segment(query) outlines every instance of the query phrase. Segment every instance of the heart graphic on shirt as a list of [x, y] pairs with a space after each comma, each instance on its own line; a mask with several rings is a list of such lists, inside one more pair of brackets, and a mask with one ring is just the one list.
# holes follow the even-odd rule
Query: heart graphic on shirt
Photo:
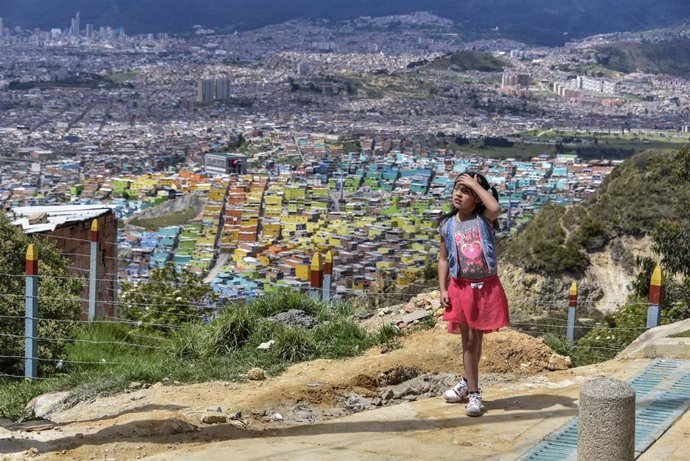
[[479, 258], [481, 254], [481, 247], [480, 242], [475, 242], [471, 243], [466, 243], [461, 245], [461, 252], [466, 258], [474, 260]]

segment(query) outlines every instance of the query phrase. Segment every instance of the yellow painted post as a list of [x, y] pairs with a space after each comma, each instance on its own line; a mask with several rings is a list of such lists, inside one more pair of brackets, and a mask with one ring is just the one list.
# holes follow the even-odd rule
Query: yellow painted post
[[325, 261], [323, 281], [323, 300], [327, 302], [330, 301], [331, 296], [332, 284], [333, 254], [332, 250], [327, 250], [325, 257]]
[[90, 250], [90, 260], [89, 283], [89, 296], [88, 321], [92, 321], [96, 318], [97, 280], [98, 254], [99, 229], [98, 220], [97, 218], [92, 220], [90, 236], [91, 245]]
[[663, 301], [664, 281], [664, 276], [662, 268], [658, 265], [654, 269], [651, 279], [647, 320], [647, 329], [656, 327], [660, 324], [661, 309], [661, 305]]
[[25, 305], [25, 378], [29, 380], [33, 380], [37, 379], [38, 356], [37, 337], [38, 295], [38, 251], [35, 244], [29, 244], [26, 252]]
[[574, 333], [576, 313], [577, 301], [577, 285], [575, 281], [573, 281], [569, 290], [568, 303], [567, 331], [566, 333], [567, 337], [567, 341], [572, 343], [574, 340]]
[[310, 267], [310, 295], [316, 299], [320, 299], [323, 286], [323, 262], [321, 254], [317, 252], [313, 256]]

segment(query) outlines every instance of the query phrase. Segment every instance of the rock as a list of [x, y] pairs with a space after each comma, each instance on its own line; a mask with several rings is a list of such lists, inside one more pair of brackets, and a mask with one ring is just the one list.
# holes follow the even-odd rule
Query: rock
[[403, 314], [402, 321], [405, 323], [411, 323], [415, 321], [415, 320], [419, 320], [424, 319], [427, 315], [427, 311], [424, 309], [419, 309], [412, 312], [408, 314], [404, 315]]
[[268, 350], [275, 342], [275, 340], [269, 340], [269, 341], [262, 343], [258, 346], [257, 345], [257, 349], [262, 350]]
[[436, 309], [435, 314], [433, 314], [437, 317], [440, 317], [444, 315], [445, 311], [445, 308], [439, 307], [440, 308]]
[[368, 319], [374, 316], [374, 312], [359, 312], [361, 313], [356, 313], [354, 316], [354, 318], [360, 321]]
[[271, 419], [274, 421], [283, 421], [283, 417], [282, 415], [278, 413], [274, 413], [273, 415], [272, 413]]
[[37, 448], [33, 447], [29, 449], [24, 451], [23, 454], [25, 457], [29, 457], [31, 458], [35, 457], [39, 455], [39, 451]]
[[38, 418], [44, 418], [61, 407], [61, 406], [67, 399], [70, 395], [70, 393], [66, 391], [62, 392], [57, 392], [45, 394], [36, 397], [29, 402], [25, 408], [25, 412]]
[[391, 389], [389, 389], [385, 391], [380, 397], [383, 403], [384, 403], [394, 398], [395, 396], [395, 394], [393, 390]]
[[247, 378], [250, 380], [262, 380], [266, 379], [266, 375], [265, 371], [261, 368], [256, 367], [251, 369], [250, 369], [248, 373], [247, 374]]
[[291, 309], [286, 312], [285, 311], [267, 319], [269, 320], [281, 323], [289, 326], [310, 329], [316, 327], [319, 323], [317, 319], [309, 315], [302, 310], [296, 309]]
[[141, 389], [143, 387], [142, 383], [138, 382], [131, 382], [129, 386], [128, 385], [128, 389], [133, 390]]
[[207, 414], [202, 417], [201, 422], [205, 424], [219, 424], [226, 423], [227, 421], [227, 416], [220, 414]]
[[552, 371], [561, 370], [566, 370], [572, 366], [572, 362], [569, 357], [563, 356], [554, 352], [551, 356], [548, 364], [547, 368]]

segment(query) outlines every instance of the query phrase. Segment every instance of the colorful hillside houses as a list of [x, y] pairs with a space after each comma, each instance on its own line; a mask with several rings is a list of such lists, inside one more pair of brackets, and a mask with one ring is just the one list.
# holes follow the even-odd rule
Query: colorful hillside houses
[[[168, 261], [202, 274], [212, 271], [211, 283], [221, 296], [234, 299], [282, 288], [308, 289], [309, 285], [309, 265], [314, 253], [334, 250], [333, 279], [337, 296], [350, 296], [384, 282], [401, 288], [417, 282], [423, 277], [424, 268], [435, 261], [438, 249], [437, 219], [443, 211], [449, 210], [452, 187], [458, 174], [467, 170], [482, 172], [500, 192], [502, 230], [512, 232], [531, 219], [547, 202], [574, 203], [586, 197], [614, 167], [612, 162], [579, 162], [573, 157], [551, 158], [543, 155], [524, 162], [511, 159], [498, 160], [406, 143], [401, 139], [361, 137], [355, 143], [324, 134], [297, 133], [293, 137], [274, 131], [266, 140], [271, 151], [247, 158], [247, 174], [200, 175], [192, 166], [175, 172], [124, 175], [116, 180], [85, 183], [79, 197], [110, 188], [124, 213], [152, 206], [160, 198], [167, 200], [194, 192], [202, 195], [203, 208], [201, 213], [185, 225], [160, 230], [154, 245], [152, 236], [138, 236], [146, 250], [130, 251], [127, 255], [145, 262], [137, 276]], [[140, 267], [132, 262], [125, 267]]]

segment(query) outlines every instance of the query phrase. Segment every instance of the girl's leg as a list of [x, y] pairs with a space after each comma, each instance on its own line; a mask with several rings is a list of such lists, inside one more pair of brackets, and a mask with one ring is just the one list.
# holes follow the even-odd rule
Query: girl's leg
[[478, 381], [478, 371], [481, 354], [483, 336], [483, 332], [471, 329], [467, 324], [460, 325], [462, 339], [463, 355], [463, 364], [466, 378], [468, 382], [469, 390], [471, 392], [479, 390]]

